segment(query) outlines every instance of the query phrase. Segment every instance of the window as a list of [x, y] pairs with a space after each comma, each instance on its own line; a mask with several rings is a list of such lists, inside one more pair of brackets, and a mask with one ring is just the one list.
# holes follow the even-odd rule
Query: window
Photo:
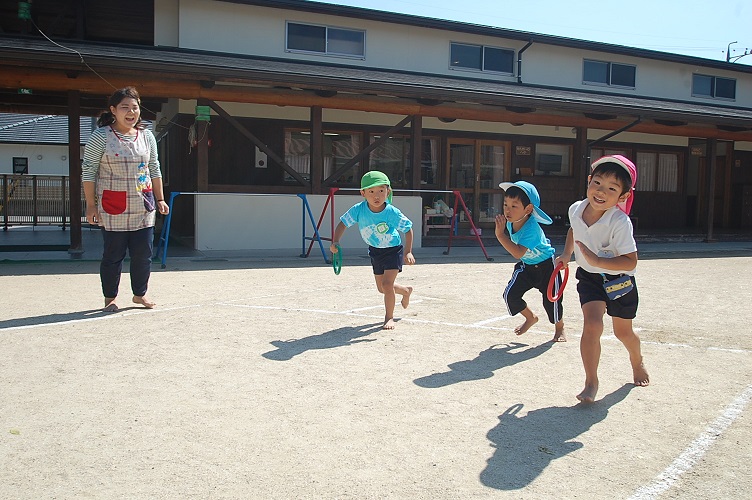
[[567, 176], [571, 175], [570, 159], [571, 157], [571, 147], [567, 145], [541, 144], [536, 144], [535, 153], [535, 175], [544, 175]]
[[693, 74], [692, 95], [695, 96], [728, 99], [735, 100], [736, 80], [732, 79], [712, 76], [699, 74]]
[[[410, 156], [411, 152], [411, 139], [406, 136], [393, 136], [372, 151], [369, 156], [369, 169], [374, 170], [380, 170], [388, 175], [393, 188], [408, 188], [411, 184], [412, 169]], [[428, 138], [423, 138], [421, 145], [421, 186], [435, 186], [438, 182], [438, 139]], [[380, 136], [375, 134], [371, 138], [371, 143], [375, 142]]]
[[[361, 137], [360, 133], [351, 133], [325, 132], [323, 142], [323, 179], [326, 179], [360, 152]], [[285, 130], [285, 161], [305, 179], [310, 181], [310, 131], [301, 131]], [[335, 182], [339, 184], [348, 183], [352, 184], [359, 180], [360, 164], [359, 162], [340, 176]], [[285, 172], [285, 182], [294, 182], [294, 178]]]
[[635, 189], [636, 191], [653, 192], [678, 192], [679, 162], [679, 155], [670, 153], [637, 152], [636, 157], [636, 165], [638, 172], [638, 179]]
[[310, 25], [287, 22], [287, 35], [286, 50], [308, 52], [332, 55], [365, 58], [365, 31], [314, 25]]
[[609, 62], [590, 60], [585, 59], [583, 66], [583, 83], [588, 84], [596, 84], [631, 88], [635, 88], [636, 84], [636, 66]]
[[499, 73], [514, 74], [514, 68], [515, 50], [467, 44], [452, 43], [450, 47], [450, 68], [455, 69], [466, 69]]
[[12, 162], [13, 174], [28, 174], [28, 157], [13, 157]]

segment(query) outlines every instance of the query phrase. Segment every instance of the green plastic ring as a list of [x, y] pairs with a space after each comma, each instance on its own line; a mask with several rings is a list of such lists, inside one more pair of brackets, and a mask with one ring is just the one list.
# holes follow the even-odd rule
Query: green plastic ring
[[338, 251], [332, 254], [332, 264], [334, 272], [337, 276], [340, 274], [342, 266], [342, 250], [339, 244], [336, 245]]

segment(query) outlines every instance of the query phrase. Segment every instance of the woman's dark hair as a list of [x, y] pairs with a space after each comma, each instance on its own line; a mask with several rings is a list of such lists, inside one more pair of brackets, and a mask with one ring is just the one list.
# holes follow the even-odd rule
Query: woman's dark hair
[[598, 175], [602, 177], [614, 176], [622, 185], [623, 191], [619, 194], [623, 194], [631, 190], [632, 186], [632, 180], [630, 175], [627, 171], [621, 164], [614, 162], [605, 162], [598, 165], [593, 171], [591, 175]]
[[[140, 97], [135, 87], [130, 86], [116, 90], [109, 98], [107, 110], [101, 114], [97, 121], [97, 126], [101, 127], [113, 124], [115, 120], [114, 114], [110, 111], [110, 107], [117, 107], [123, 99], [132, 98], [136, 100], [140, 106], [141, 104]], [[142, 124], [141, 116], [139, 114], [139, 118], [135, 125], [136, 128], [141, 129], [145, 128], [145, 124]]]
[[524, 207], [528, 206], [531, 203], [528, 196], [525, 191], [521, 188], [517, 186], [510, 186], [505, 192], [505, 197], [513, 199], [518, 199], [522, 203]]

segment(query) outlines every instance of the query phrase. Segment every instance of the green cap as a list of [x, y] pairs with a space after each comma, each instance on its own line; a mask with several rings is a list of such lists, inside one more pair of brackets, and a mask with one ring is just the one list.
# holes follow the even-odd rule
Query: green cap
[[373, 170], [368, 172], [362, 177], [361, 182], [361, 190], [366, 190], [377, 186], [386, 185], [391, 189], [388, 196], [388, 202], [392, 202], [392, 196], [390, 180], [386, 174], [380, 171]]

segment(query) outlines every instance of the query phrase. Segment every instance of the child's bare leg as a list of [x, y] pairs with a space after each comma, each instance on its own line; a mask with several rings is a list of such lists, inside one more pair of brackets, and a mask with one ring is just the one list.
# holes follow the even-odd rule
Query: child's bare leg
[[575, 397], [583, 403], [591, 403], [595, 401], [599, 383], [597, 373], [601, 351], [600, 339], [603, 331], [603, 316], [605, 313], [605, 302], [599, 301], [585, 303], [582, 308], [584, 319], [583, 332], [580, 344], [580, 350], [586, 377], [584, 389]]
[[613, 318], [614, 335], [622, 342], [629, 352], [631, 366], [633, 371], [634, 385], [639, 386], [645, 386], [649, 385], [649, 375], [643, 363], [643, 359], [641, 353], [641, 346], [639, 336], [633, 331], [632, 324], [632, 320], [620, 318]]
[[527, 307], [521, 311], [521, 313], [525, 319], [524, 323], [516, 328], [515, 328], [514, 332], [518, 335], [522, 335], [532, 327], [538, 321], [538, 317]]
[[555, 334], [552, 342], [566, 342], [567, 340], [564, 331], [564, 323], [562, 319], [555, 324]]
[[393, 285], [395, 293], [401, 295], [401, 304], [403, 308], [407, 308], [410, 300], [410, 296], [413, 291], [413, 287], [409, 286], [404, 286], [397, 283]]
[[385, 270], [384, 275], [375, 275], [376, 282], [378, 290], [384, 295], [385, 313], [384, 323], [382, 328], [389, 330], [394, 329], [396, 325], [393, 315], [396, 300], [395, 295], [394, 281], [398, 273], [398, 270]]

